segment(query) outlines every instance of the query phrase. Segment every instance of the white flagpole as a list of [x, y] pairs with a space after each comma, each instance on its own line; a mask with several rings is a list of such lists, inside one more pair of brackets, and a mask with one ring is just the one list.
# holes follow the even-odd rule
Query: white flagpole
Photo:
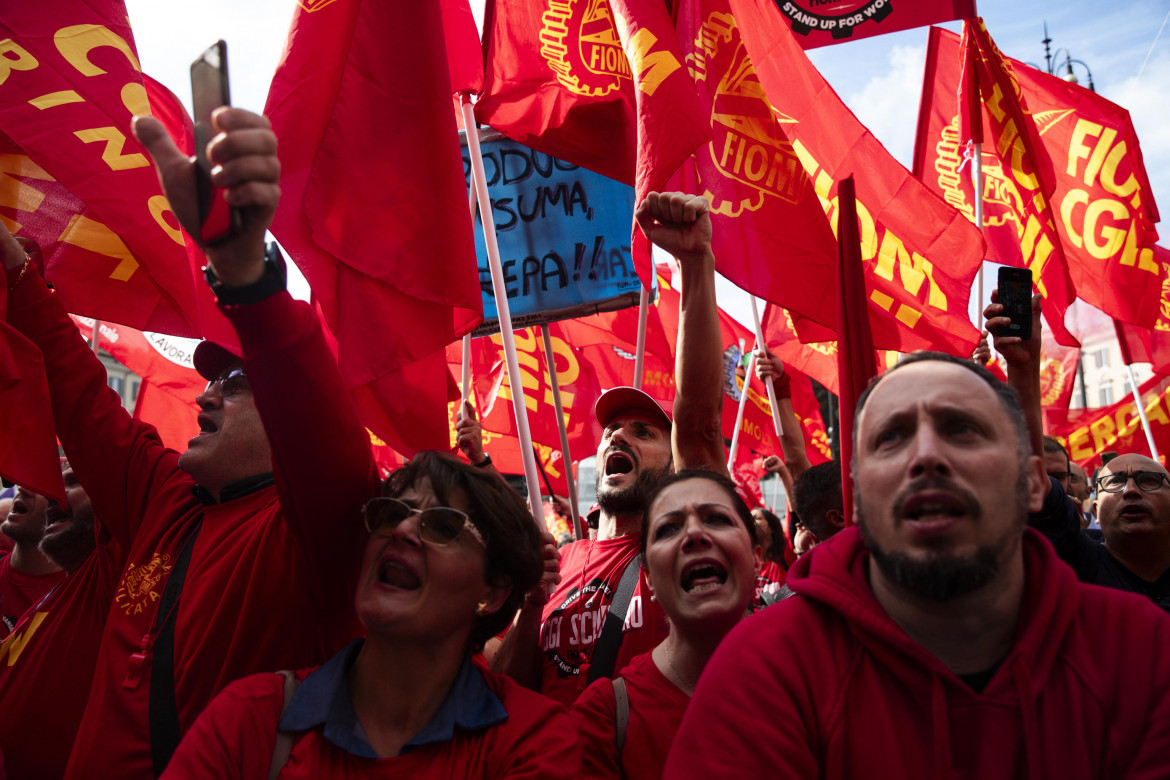
[[[463, 335], [462, 342], [461, 391], [461, 413], [463, 404], [467, 403], [470, 396], [471, 368], [470, 356], [471, 346], [471, 333]], [[477, 197], [475, 183], [475, 169], [473, 165], [470, 174], [471, 179], [469, 189], [469, 209], [474, 232]]]
[[95, 355], [98, 355], [99, 351], [99, 343], [100, 327], [101, 321], [95, 318], [91, 334], [90, 345], [92, 350]]
[[[978, 229], [982, 233], [984, 229], [984, 213], [983, 190], [982, 161], [981, 144], [972, 143], [973, 149], [971, 172], [973, 183], [975, 203], [975, 221]], [[977, 275], [977, 294], [978, 298], [977, 313], [977, 326], [981, 331], [983, 327], [984, 289], [984, 263], [981, 259], [979, 271]]]
[[572, 462], [563, 410], [557, 370], [552, 345], [550, 332], [547, 324], [542, 324], [541, 329], [550, 382], [560, 437], [562, 452], [562, 466], [565, 470], [565, 474], [569, 493], [571, 528], [574, 540], [580, 539], [577, 516], [577, 489], [571, 466]]
[[[778, 415], [778, 406], [773, 381], [770, 376], [765, 383], [771, 408], [775, 431], [778, 438], [783, 435], [782, 428]], [[758, 346], [766, 344], [763, 334], [756, 296], [752, 295], [750, 297], [755, 327], [755, 333]], [[750, 383], [750, 374], [748, 380]]]
[[469, 97], [465, 92], [461, 97], [464, 123], [473, 170], [473, 179], [483, 226], [495, 300], [502, 338], [518, 436], [520, 440], [530, 507], [538, 525], [544, 526], [540, 487], [528, 419], [522, 380], [518, 362], [494, 224], [494, 219], [487, 187], [478, 133]]
[[737, 411], [737, 415], [728, 455], [727, 467], [728, 473], [733, 473], [733, 466], [738, 446], [740, 434], [746, 407], [750, 382], [756, 359], [754, 346], [749, 358], [740, 400]]
[[1159, 454], [1154, 440], [1136, 378], [1132, 368], [1132, 357], [1127, 344], [1123, 339], [1121, 327], [1117, 320], [1113, 319], [1114, 328], [1118, 346], [1127, 370], [1135, 405], [1147, 440], [1151, 455], [1154, 460], [1159, 460]]
[[644, 360], [649, 300], [649, 290], [642, 285], [640, 294], [636, 351], [635, 358], [635, 364], [634, 387], [641, 390], [643, 385]]

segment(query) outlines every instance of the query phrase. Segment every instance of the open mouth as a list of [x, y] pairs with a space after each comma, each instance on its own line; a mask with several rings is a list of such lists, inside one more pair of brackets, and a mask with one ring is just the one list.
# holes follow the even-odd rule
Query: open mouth
[[1150, 513], [1149, 507], [1143, 503], [1135, 502], [1123, 506], [1119, 513], [1122, 516], [1128, 518], [1139, 518], [1148, 517]]
[[968, 508], [966, 504], [960, 497], [945, 493], [933, 493], [912, 497], [903, 504], [901, 514], [904, 520], [919, 521], [942, 520], [962, 517], [968, 515]]
[[403, 561], [392, 556], [388, 556], [382, 559], [377, 571], [377, 581], [382, 584], [403, 590], [418, 590], [421, 586], [421, 580], [417, 572]]
[[8, 516], [14, 520], [25, 515], [29, 509], [26, 503], [21, 499], [16, 499], [12, 505]]
[[683, 571], [681, 579], [682, 589], [687, 593], [698, 593], [718, 588], [726, 582], [728, 576], [726, 568], [717, 562], [711, 561], [700, 561], [688, 565]]
[[72, 519], [71, 513], [64, 510], [55, 504], [51, 504], [46, 511], [46, 523], [44, 531], [47, 534], [57, 526], [62, 525], [68, 522]]
[[607, 457], [605, 461], [605, 476], [625, 474], [632, 472], [634, 468], [634, 463], [631, 457], [625, 453], [620, 451], [613, 451]]
[[214, 421], [208, 416], [202, 414], [197, 417], [200, 433], [213, 433], [217, 431], [218, 427]]

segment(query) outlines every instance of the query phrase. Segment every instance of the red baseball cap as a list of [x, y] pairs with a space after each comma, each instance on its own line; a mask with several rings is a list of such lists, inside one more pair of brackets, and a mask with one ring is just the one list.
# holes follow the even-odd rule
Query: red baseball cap
[[594, 415], [600, 425], [604, 428], [624, 411], [637, 410], [645, 412], [660, 421], [668, 431], [672, 428], [672, 419], [670, 413], [657, 401], [644, 391], [630, 386], [621, 386], [606, 391], [597, 400], [594, 407]]
[[195, 368], [202, 377], [210, 382], [220, 376], [228, 368], [241, 362], [241, 357], [226, 347], [214, 341], [204, 340], [197, 345], [193, 354], [192, 361]]

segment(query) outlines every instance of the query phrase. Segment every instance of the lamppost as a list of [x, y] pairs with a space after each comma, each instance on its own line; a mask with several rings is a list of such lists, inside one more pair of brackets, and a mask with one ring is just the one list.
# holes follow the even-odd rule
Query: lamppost
[[1055, 68], [1061, 65], [1061, 55], [1063, 51], [1064, 59], [1063, 65], [1065, 72], [1060, 77], [1066, 81], [1075, 84], [1079, 84], [1079, 80], [1073, 71], [1073, 64], [1077, 64], [1084, 68], [1088, 81], [1088, 90], [1095, 92], [1095, 87], [1091, 71], [1086, 63], [1078, 59], [1073, 59], [1067, 48], [1061, 47], [1052, 52], [1050, 46], [1052, 40], [1048, 34], [1046, 20], [1044, 26], [1044, 38], [1042, 42], [1045, 48], [1046, 72], [1055, 76]]

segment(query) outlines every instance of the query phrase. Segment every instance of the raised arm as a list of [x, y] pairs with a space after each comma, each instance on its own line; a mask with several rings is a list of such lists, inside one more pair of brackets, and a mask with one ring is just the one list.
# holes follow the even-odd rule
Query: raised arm
[[[1043, 423], [1040, 381], [1041, 340], [1041, 297], [1038, 293], [1032, 297], [1032, 334], [1030, 339], [1024, 342], [1020, 337], [998, 335], [998, 331], [1010, 323], [1010, 318], [1002, 316], [1003, 306], [998, 303], [998, 290], [992, 290], [992, 302], [984, 310], [987, 330], [992, 334], [994, 347], [1004, 358], [1006, 363], [1008, 384], [1017, 390], [1027, 424], [1032, 453], [1043, 459]], [[1046, 480], [1044, 496], [1051, 486]]]
[[756, 371], [759, 378], [766, 382], [769, 377], [773, 379], [777, 403], [773, 413], [779, 421], [781, 426], [780, 443], [785, 465], [789, 474], [789, 482], [793, 481], [811, 466], [806, 449], [803, 427], [792, 406], [790, 379], [780, 359], [762, 349], [756, 351]]
[[681, 306], [675, 369], [676, 393], [673, 410], [672, 444], [675, 469], [702, 468], [726, 474], [726, 451], [721, 429], [723, 391], [721, 370], [722, 345], [714, 283], [715, 260], [711, 247], [711, 225], [706, 198], [678, 193], [652, 193], [638, 207], [635, 214], [640, 228], [648, 240], [671, 254], [678, 260], [682, 274]]

